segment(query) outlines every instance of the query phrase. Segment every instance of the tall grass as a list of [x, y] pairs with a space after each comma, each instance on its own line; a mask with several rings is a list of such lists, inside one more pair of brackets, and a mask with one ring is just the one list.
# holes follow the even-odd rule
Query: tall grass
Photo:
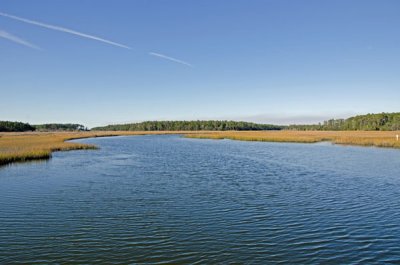
[[187, 135], [185, 136], [191, 138], [214, 139], [227, 139], [247, 141], [285, 142], [310, 143], [314, 143], [324, 141], [329, 141], [336, 144], [350, 145], [371, 146], [381, 147], [400, 148], [400, 141], [396, 141], [396, 135], [400, 135], [400, 132], [386, 131], [223, 131], [221, 132], [214, 132], [200, 133]]
[[337, 144], [385, 147], [396, 148], [400, 148], [400, 141], [396, 141], [396, 134], [400, 134], [400, 132], [377, 131], [218, 131], [209, 132], [199, 131], [195, 132], [179, 131], [173, 131], [141, 132], [135, 131], [133, 132], [125, 131], [117, 132], [72, 132], [42, 133], [4, 133], [0, 134], [0, 165], [39, 159], [49, 159], [53, 151], [61, 151], [83, 149], [96, 149], [97, 147], [92, 145], [68, 142], [65, 141], [82, 138], [112, 136], [155, 134], [183, 134], [187, 137], [193, 138], [220, 139], [227, 139], [249, 141], [288, 142], [311, 143], [327, 141]]
[[[67, 142], [65, 141], [76, 139], [94, 137], [116, 136], [127, 135], [158, 134], [167, 134], [171, 132], [62, 132], [46, 133], [4, 133], [0, 134], [0, 165], [3, 165], [16, 162], [21, 162], [39, 159], [47, 159], [51, 157], [52, 152], [57, 151], [63, 151], [83, 149], [96, 149], [97, 147], [93, 145]], [[181, 132], [172, 132], [176, 134]]]

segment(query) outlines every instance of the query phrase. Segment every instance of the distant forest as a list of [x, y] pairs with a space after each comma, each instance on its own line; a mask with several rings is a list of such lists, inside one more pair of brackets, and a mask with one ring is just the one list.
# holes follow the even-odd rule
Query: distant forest
[[238, 130], [280, 130], [284, 128], [284, 126], [280, 126], [267, 124], [259, 124], [247, 122], [228, 121], [211, 120], [207, 121], [149, 121], [138, 123], [125, 124], [115, 125], [110, 125], [102, 127], [96, 127], [91, 130], [98, 131], [193, 131], [206, 130], [215, 131]]
[[378, 131], [391, 131], [400, 130], [400, 113], [382, 113], [378, 114], [370, 114], [354, 116], [347, 119], [332, 119], [325, 121], [321, 124], [315, 125], [291, 125], [285, 128], [287, 129], [292, 130], [322, 130], [329, 131], [344, 130], [342, 131], [351, 130]]
[[0, 121], [0, 132], [19, 132], [30, 131], [34, 131], [35, 129], [34, 127], [27, 123], [18, 122], [4, 121]]
[[80, 124], [63, 124], [53, 123], [51, 124], [46, 124], [36, 125], [32, 125], [35, 127], [36, 131], [83, 131], [88, 129], [84, 126]]
[[0, 121], [0, 132], [15, 132], [36, 131], [79, 131], [88, 130], [83, 125], [77, 124], [47, 124], [35, 125], [31, 125], [27, 123], [18, 122], [6, 121]]
[[[205, 121], [149, 121], [137, 123], [113, 125], [91, 128], [95, 131], [190, 131], [197, 131], [206, 130], [215, 131], [238, 130], [317, 130], [332, 131], [345, 130], [384, 131], [389, 131], [400, 130], [400, 113], [381, 113], [379, 114], [371, 114], [354, 116], [347, 119], [331, 119], [315, 125], [296, 125], [282, 126], [267, 124], [260, 124], [248, 122], [226, 121], [213, 120]], [[0, 121], [0, 132], [13, 132], [36, 131], [81, 131], [88, 130], [85, 126], [78, 124], [53, 124], [31, 125], [27, 123], [6, 121]]]

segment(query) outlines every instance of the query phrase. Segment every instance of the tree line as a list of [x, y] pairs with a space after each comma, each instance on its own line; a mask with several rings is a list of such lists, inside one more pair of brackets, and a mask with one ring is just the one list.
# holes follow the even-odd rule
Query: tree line
[[28, 123], [17, 122], [7, 121], [0, 121], [0, 132], [16, 132], [37, 131], [79, 131], [88, 130], [83, 125], [79, 124], [59, 124], [57, 123], [49, 124], [31, 125]]
[[[398, 113], [386, 113], [359, 115], [345, 119], [331, 119], [318, 124], [310, 125], [295, 125], [283, 126], [267, 124], [260, 124], [248, 122], [238, 121], [211, 120], [205, 121], [148, 121], [137, 123], [111, 125], [92, 128], [92, 130], [103, 131], [190, 131], [197, 131], [206, 130], [215, 131], [238, 130], [326, 130], [344, 130], [389, 131], [400, 130], [400, 112]], [[27, 123], [6, 121], [0, 121], [0, 132], [13, 132], [36, 131], [80, 131], [89, 130], [81, 124], [64, 124], [56, 123], [36, 125], [31, 125]]]
[[34, 127], [27, 123], [18, 122], [6, 121], [0, 121], [0, 131], [3, 132], [19, 132], [30, 131], [34, 131], [35, 129]]
[[351, 130], [374, 131], [391, 131], [400, 130], [400, 113], [381, 113], [377, 114], [373, 114], [359, 115], [345, 119], [331, 119], [319, 124], [313, 125], [291, 125], [286, 128], [292, 130], [323, 130], [327, 131], [344, 130], [342, 131]]
[[34, 126], [37, 131], [83, 131], [88, 130], [86, 127], [80, 124], [74, 124], [66, 123], [68, 124], [50, 123], [52, 124], [48, 124], [34, 125]]
[[207, 130], [214, 131], [237, 130], [280, 130], [284, 128], [283, 126], [280, 126], [268, 124], [260, 124], [248, 122], [238, 121], [228, 121], [214, 120], [202, 121], [199, 120], [195, 121], [147, 121], [138, 123], [122, 124], [111, 125], [100, 127], [91, 128], [92, 130], [99, 131], [196, 131]]

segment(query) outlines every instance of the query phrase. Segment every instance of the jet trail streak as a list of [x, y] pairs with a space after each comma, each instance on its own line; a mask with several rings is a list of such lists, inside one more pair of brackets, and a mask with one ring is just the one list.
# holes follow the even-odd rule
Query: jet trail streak
[[92, 35], [87, 34], [73, 30], [66, 28], [58, 26], [48, 24], [32, 20], [12, 15], [6, 13], [0, 12], [0, 16], [6, 17], [9, 18], [29, 24], [38, 26], [44, 28], [71, 34], [74, 35], [84, 38], [95, 40], [115, 46], [127, 49], [131, 49], [131, 47], [115, 42], [105, 39]]
[[2, 30], [0, 30], [0, 37], [4, 38], [19, 44], [35, 49], [40, 50], [40, 48], [22, 39], [7, 32]]

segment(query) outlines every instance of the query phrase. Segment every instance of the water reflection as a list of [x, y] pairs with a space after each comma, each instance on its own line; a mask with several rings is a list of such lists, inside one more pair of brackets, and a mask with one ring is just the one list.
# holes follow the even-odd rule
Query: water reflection
[[186, 139], [175, 136], [138, 136], [134, 137], [103, 138], [79, 140], [101, 146], [100, 150], [61, 152], [54, 153], [53, 159], [47, 162], [9, 166], [0, 170], [0, 263], [13, 263], [17, 261], [28, 263], [172, 263], [176, 264], [197, 263], [249, 263], [253, 264], [278, 263], [395, 263], [400, 261], [400, 200], [400, 169], [399, 150], [321, 145], [265, 143]]

